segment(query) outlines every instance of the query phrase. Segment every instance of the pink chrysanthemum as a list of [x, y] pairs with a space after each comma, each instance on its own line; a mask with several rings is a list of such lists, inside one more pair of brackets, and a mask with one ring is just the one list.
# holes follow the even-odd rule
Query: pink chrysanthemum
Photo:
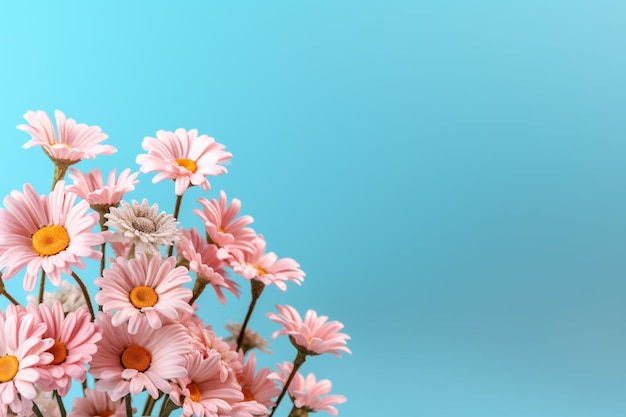
[[0, 403], [9, 405], [14, 412], [20, 413], [24, 407], [32, 406], [31, 402], [38, 394], [34, 384], [47, 376], [41, 372], [40, 367], [51, 362], [54, 356], [46, 351], [53, 346], [54, 340], [50, 338], [44, 338], [43, 334], [46, 330], [46, 324], [38, 322], [32, 314], [27, 314], [25, 309], [19, 306], [9, 305], [5, 312], [0, 311]]
[[175, 180], [175, 193], [180, 196], [185, 192], [190, 185], [199, 185], [204, 190], [210, 190], [210, 184], [206, 177], [224, 174], [228, 171], [220, 163], [232, 158], [232, 154], [223, 150], [225, 145], [215, 142], [214, 138], [204, 135], [198, 136], [198, 131], [194, 129], [187, 131], [181, 128], [173, 132], [161, 130], [157, 131], [157, 138], [145, 137], [141, 147], [149, 153], [136, 156], [136, 162], [141, 165], [140, 171], [144, 173], [158, 172], [151, 182], [155, 183], [167, 179]]
[[84, 398], [78, 397], [73, 400], [72, 404], [72, 408], [67, 417], [91, 417], [96, 416], [119, 417], [126, 417], [125, 405], [123, 400], [112, 401], [107, 393], [95, 391], [90, 389], [86, 389]]
[[220, 256], [225, 259], [234, 256], [238, 252], [252, 251], [254, 248], [254, 241], [256, 238], [256, 234], [253, 229], [246, 227], [253, 222], [253, 217], [246, 215], [236, 218], [241, 207], [241, 203], [239, 199], [234, 198], [229, 206], [226, 195], [224, 191], [220, 191], [220, 197], [219, 202], [214, 199], [199, 198], [198, 201], [204, 210], [194, 209], [194, 213], [199, 216], [204, 223], [208, 239], [220, 248]]
[[239, 356], [239, 358], [243, 365], [241, 371], [237, 373], [237, 380], [244, 395], [244, 401], [233, 405], [232, 417], [249, 417], [269, 414], [268, 408], [276, 404], [272, 399], [276, 397], [280, 394], [280, 390], [268, 376], [271, 370], [267, 367], [260, 368], [257, 373], [257, 364], [254, 352], [249, 353], [247, 362], [244, 364], [244, 356], [242, 351]]
[[141, 323], [146, 322], [154, 329], [160, 328], [166, 319], [176, 321], [181, 313], [193, 313], [193, 308], [188, 304], [193, 292], [182, 285], [191, 282], [187, 269], [181, 266], [176, 268], [176, 259], [172, 257], [165, 259], [160, 256], [154, 256], [150, 259], [145, 255], [140, 255], [136, 258], [128, 260], [120, 257], [109, 268], [104, 270], [103, 277], [95, 279], [94, 283], [102, 289], [94, 296], [97, 303], [103, 306], [103, 312], [113, 314], [112, 325], [119, 326], [124, 323], [128, 322], [128, 331], [133, 334], [137, 332]]
[[[346, 397], [339, 395], [328, 395], [333, 386], [330, 380], [324, 379], [316, 382], [315, 374], [309, 373], [306, 378], [298, 372], [295, 375], [288, 388], [288, 392], [296, 407], [311, 412], [317, 412], [324, 411], [334, 416], [338, 415], [338, 411], [333, 405], [341, 404], [346, 401]], [[277, 365], [279, 372], [273, 372], [268, 375], [268, 378], [273, 379], [284, 385], [293, 369], [293, 363], [285, 362], [281, 365]]]
[[234, 377], [222, 380], [220, 374], [219, 355], [215, 353], [206, 358], [197, 352], [188, 356], [187, 365], [188, 375], [177, 379], [172, 387], [171, 398], [176, 405], [182, 406], [182, 417], [218, 417], [224, 415], [230, 415], [232, 405], [243, 400], [244, 396]]
[[16, 128], [30, 134], [32, 139], [22, 146], [28, 148], [36, 146], [41, 146], [45, 152], [55, 163], [59, 162], [66, 165], [70, 165], [85, 159], [91, 159], [100, 154], [112, 154], [117, 151], [115, 147], [108, 145], [101, 145], [100, 142], [104, 141], [108, 136], [102, 132], [99, 126], [88, 126], [84, 124], [77, 124], [74, 119], [67, 119], [61, 111], [55, 110], [55, 114], [58, 136], [56, 134], [51, 119], [45, 111], [28, 111], [23, 118], [30, 124], [20, 124]]
[[344, 326], [338, 321], [333, 321], [327, 322], [328, 316], [318, 316], [314, 310], [308, 310], [303, 321], [299, 313], [293, 307], [286, 305], [285, 306], [275, 305], [280, 314], [268, 313], [267, 317], [271, 320], [283, 325], [283, 328], [276, 331], [271, 335], [274, 339], [280, 335], [288, 335], [291, 341], [298, 349], [303, 351], [306, 355], [318, 355], [324, 353], [331, 353], [339, 357], [340, 351], [352, 353], [346, 346], [346, 341], [350, 339], [348, 335], [339, 332]]
[[42, 368], [42, 372], [48, 373], [49, 379], [40, 385], [47, 391], [57, 390], [61, 396], [66, 396], [71, 387], [72, 378], [83, 383], [86, 376], [86, 364], [92, 359], [92, 355], [96, 352], [96, 342], [100, 340], [101, 336], [96, 330], [94, 325], [91, 321], [91, 315], [84, 306], [65, 315], [61, 302], [56, 301], [51, 308], [44, 304], [28, 304], [27, 309], [28, 313], [33, 314], [39, 322], [46, 324], [47, 329], [43, 336], [54, 339], [54, 345], [47, 351], [53, 355], [53, 361]]
[[159, 395], [159, 390], [165, 393], [169, 393], [171, 389], [170, 381], [176, 378], [183, 378], [187, 373], [185, 366], [185, 355], [190, 354], [189, 337], [182, 326], [178, 324], [168, 324], [155, 331], [145, 323], [141, 324], [137, 330], [136, 334], [130, 334], [125, 323], [116, 328], [111, 323], [111, 316], [101, 312], [96, 320], [96, 326], [102, 335], [102, 339], [98, 344], [98, 351], [91, 361], [89, 371], [92, 376], [97, 379], [95, 390], [108, 392], [112, 400], [118, 400], [128, 394], [137, 395], [145, 389], [155, 400]]
[[73, 185], [68, 186], [68, 191], [73, 192], [83, 199], [88, 201], [93, 208], [106, 212], [111, 207], [117, 207], [125, 194], [135, 189], [134, 185], [138, 183], [137, 177], [139, 173], [130, 173], [130, 169], [124, 169], [116, 179], [116, 168], [114, 168], [109, 174], [105, 185], [100, 169], [97, 168], [86, 174], [76, 169], [71, 169], [69, 176], [73, 181]]
[[195, 228], [191, 228], [190, 230], [182, 229], [182, 237], [177, 244], [177, 253], [179, 257], [187, 261], [189, 265], [189, 270], [197, 274], [198, 279], [211, 285], [215, 291], [221, 304], [226, 304], [226, 299], [222, 290], [225, 289], [231, 292], [239, 298], [239, 293], [238, 284], [228, 278], [225, 269], [227, 264], [217, 256], [217, 248], [213, 245], [209, 244], [203, 239]]
[[58, 287], [61, 283], [61, 273], [72, 274], [71, 267], [86, 268], [83, 258], [100, 259], [102, 253], [92, 248], [103, 243], [105, 239], [103, 233], [92, 233], [92, 227], [98, 223], [98, 213], [88, 213], [89, 205], [85, 200], [75, 205], [76, 195], [72, 193], [65, 193], [64, 181], [59, 181], [49, 196], [38, 195], [30, 184], [24, 185], [24, 194], [14, 190], [4, 201], [5, 209], [0, 209], [0, 269], [5, 268], [4, 279], [10, 279], [27, 264], [23, 285], [27, 293], [34, 289], [37, 274], [42, 268], [54, 285]]
[[284, 292], [287, 288], [285, 281], [290, 281], [295, 283], [300, 286], [304, 280], [305, 273], [299, 268], [299, 264], [294, 260], [290, 258], [286, 258], [278, 259], [277, 255], [273, 252], [265, 253], [266, 243], [262, 235], [258, 235], [254, 242], [254, 247], [253, 251], [243, 253], [243, 255], [230, 261], [234, 272], [241, 275], [246, 279], [254, 279], [259, 281], [266, 285], [274, 284]]

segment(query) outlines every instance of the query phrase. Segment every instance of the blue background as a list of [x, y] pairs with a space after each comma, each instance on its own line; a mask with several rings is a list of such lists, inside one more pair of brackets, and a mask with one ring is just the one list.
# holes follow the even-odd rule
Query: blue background
[[[243, 201], [243, 213], [254, 216], [256, 230], [266, 236], [269, 249], [298, 261], [307, 274], [303, 288], [291, 284], [286, 294], [270, 287], [261, 298], [251, 326], [268, 337], [278, 327], [263, 316], [278, 303], [314, 309], [344, 323], [354, 355], [310, 357], [302, 370], [333, 381], [333, 392], [349, 397], [338, 409], [343, 416], [613, 417], [626, 415], [626, 309], [624, 193], [626, 137], [626, 1], [398, 1], [321, 1], [135, 2], [0, 3], [0, 117], [2, 196], [30, 181], [42, 193], [48, 191], [53, 168], [39, 149], [21, 150], [29, 136], [15, 129], [26, 110], [61, 110], [79, 122], [101, 126], [119, 153], [79, 164], [79, 169], [133, 167], [144, 136], [153, 136], [158, 129], [194, 128], [221, 141], [234, 156], [227, 175], [212, 179], [213, 190], [206, 195], [195, 189], [184, 197], [182, 222], [190, 226], [196, 221], [190, 213], [199, 195], [215, 196], [220, 188]], [[246, 290], [240, 302], [221, 307], [210, 292], [201, 297], [203, 315], [220, 333], [224, 319], [242, 320], [249, 297]], [[174, 202], [172, 183], [150, 184], [151, 175], [141, 175], [142, 182], [130, 198], [146, 197], [171, 213]], [[259, 355], [267, 366], [295, 356], [284, 337], [272, 342], [273, 355]], [[21, 299], [19, 278], [8, 285]], [[283, 404], [276, 415], [287, 415], [290, 406]]]

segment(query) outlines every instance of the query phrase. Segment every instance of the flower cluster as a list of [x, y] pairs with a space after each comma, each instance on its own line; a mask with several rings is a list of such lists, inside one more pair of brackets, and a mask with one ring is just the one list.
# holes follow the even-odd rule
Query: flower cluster
[[[10, 302], [0, 313], [0, 416], [42, 416], [65, 417], [155, 415], [166, 417], [174, 412], [185, 417], [246, 417], [273, 416], [285, 395], [292, 401], [291, 417], [322, 411], [337, 416], [335, 405], [343, 403], [346, 397], [330, 394], [330, 380], [316, 381], [314, 374], [302, 375], [299, 370], [309, 356], [350, 353], [346, 345], [349, 336], [340, 332], [343, 325], [309, 309], [303, 319], [294, 307], [277, 304], [278, 313], [266, 313], [268, 319], [282, 325], [271, 337], [286, 335], [295, 348], [295, 361], [276, 364], [276, 369], [258, 366], [256, 352], [269, 353], [267, 340], [247, 326], [263, 290], [272, 284], [284, 292], [290, 284], [302, 285], [305, 275], [297, 261], [268, 252], [266, 239], [252, 228], [253, 217], [240, 214], [241, 202], [220, 190], [218, 198], [209, 198], [210, 177], [227, 173], [224, 163], [233, 157], [223, 145], [195, 130], [158, 131], [155, 137], [146, 137], [141, 145], [147, 153], [136, 156], [139, 171], [113, 169], [105, 178], [99, 168], [86, 173], [71, 167], [83, 160], [116, 153], [116, 147], [102, 144], [108, 137], [99, 127], [80, 124], [56, 110], [56, 128], [47, 113], [29, 111], [23, 116], [28, 123], [16, 126], [32, 137], [23, 147], [40, 147], [53, 163], [52, 192], [40, 193], [29, 183], [7, 195], [0, 210], [0, 294]], [[209, 286], [217, 302], [227, 304], [227, 293], [238, 300], [242, 284], [250, 285], [251, 299], [243, 323], [229, 322], [224, 326], [230, 335], [222, 337], [198, 315], [198, 299]], [[170, 214], [159, 209], [158, 203], [126, 199], [139, 181], [140, 174], [155, 173], [152, 182], [173, 180], [174, 211]], [[193, 211], [202, 228], [186, 227], [179, 222], [182, 199], [196, 185], [202, 192]], [[3, 282], [19, 276], [28, 295], [24, 306], [8, 292]], [[99, 290], [92, 295], [78, 272], [89, 271], [88, 262], [96, 262], [99, 274], [89, 281]], [[82, 395], [69, 398], [74, 382], [82, 388]], [[55, 291], [45, 292], [46, 284], [53, 284]]]

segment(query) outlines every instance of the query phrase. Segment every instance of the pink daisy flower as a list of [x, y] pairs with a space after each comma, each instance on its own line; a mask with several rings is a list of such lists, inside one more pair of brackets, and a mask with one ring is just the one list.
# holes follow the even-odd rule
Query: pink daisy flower
[[286, 258], [278, 259], [277, 255], [273, 252], [265, 253], [266, 243], [262, 235], [258, 235], [254, 242], [254, 247], [252, 251], [243, 253], [242, 255], [231, 260], [231, 266], [234, 272], [242, 276], [246, 279], [254, 279], [259, 281], [266, 285], [274, 284], [284, 292], [287, 288], [285, 281], [290, 281], [295, 283], [300, 286], [304, 280], [305, 273], [299, 268], [299, 264], [294, 260], [290, 258]]
[[[38, 394], [34, 384], [45, 376], [41, 371], [40, 367], [52, 361], [53, 355], [46, 351], [54, 345], [54, 340], [50, 338], [44, 338], [43, 334], [46, 330], [46, 324], [37, 321], [32, 314], [27, 314], [25, 309], [19, 306], [9, 305], [5, 312], [0, 311], [0, 403], [9, 405], [14, 412], [19, 412], [33, 400]], [[21, 401], [19, 396], [29, 401]]]
[[257, 371], [257, 364], [254, 352], [249, 352], [248, 359], [244, 364], [244, 354], [240, 353], [239, 358], [243, 365], [241, 371], [236, 374], [237, 380], [241, 387], [244, 398], [243, 402], [233, 405], [232, 417], [249, 417], [269, 414], [268, 408], [276, 404], [272, 399], [276, 397], [280, 394], [280, 390], [268, 376], [271, 370], [267, 367], [263, 367]]
[[76, 169], [71, 169], [69, 176], [73, 181], [73, 185], [68, 186], [68, 191], [73, 192], [83, 199], [88, 201], [91, 207], [99, 211], [108, 212], [109, 207], [117, 207], [125, 194], [135, 189], [134, 185], [138, 183], [137, 177], [139, 173], [130, 173], [130, 169], [124, 169], [116, 179], [116, 168], [114, 168], [109, 174], [105, 185], [100, 169], [97, 168], [86, 174]]
[[27, 266], [23, 284], [25, 290], [30, 293], [34, 288], [38, 272], [43, 269], [54, 285], [58, 287], [61, 283], [61, 273], [72, 274], [71, 267], [86, 268], [83, 258], [100, 259], [102, 254], [92, 247], [100, 245], [105, 241], [104, 234], [91, 232], [94, 225], [98, 224], [98, 213], [88, 213], [89, 205], [85, 200], [74, 205], [77, 196], [73, 193], [65, 193], [64, 181], [59, 181], [49, 196], [38, 195], [30, 184], [24, 185], [24, 194], [14, 190], [4, 201], [5, 209], [0, 209], [0, 269], [6, 268], [3, 278], [10, 279], [25, 266]]
[[333, 321], [327, 322], [328, 316], [318, 316], [314, 310], [308, 310], [303, 321], [297, 310], [290, 306], [275, 305], [280, 314], [268, 313], [267, 316], [272, 321], [282, 324], [283, 328], [276, 331], [271, 335], [274, 339], [280, 335], [287, 335], [297, 349], [308, 355], [318, 355], [324, 353], [331, 353], [339, 357], [340, 351], [352, 353], [346, 346], [346, 341], [351, 338], [347, 335], [339, 332], [344, 326], [338, 321]]
[[115, 147], [108, 145], [101, 145], [100, 142], [104, 141], [108, 136], [102, 132], [99, 126], [88, 126], [84, 124], [77, 124], [74, 119], [67, 119], [61, 111], [55, 110], [55, 114], [58, 136], [56, 134], [51, 119], [45, 111], [28, 111], [23, 117], [29, 124], [20, 124], [16, 128], [30, 134], [32, 139], [22, 146], [28, 148], [36, 146], [41, 146], [47, 155], [55, 162], [70, 165], [85, 159], [91, 159], [100, 154], [112, 154], [117, 151]]
[[96, 303], [101, 305], [105, 313], [114, 314], [111, 321], [113, 326], [119, 326], [124, 323], [128, 322], [128, 331], [132, 334], [136, 334], [142, 322], [147, 322], [150, 327], [154, 329], [160, 328], [166, 320], [176, 321], [181, 313], [193, 313], [193, 308], [188, 304], [193, 292], [182, 285], [191, 282], [187, 269], [181, 266], [176, 268], [176, 259], [172, 257], [165, 259], [160, 256], [154, 256], [150, 259], [145, 255], [140, 255], [136, 258], [128, 260], [120, 257], [108, 268], [104, 270], [103, 277], [95, 279], [94, 283], [102, 289], [95, 295]]
[[125, 323], [117, 327], [112, 325], [110, 315], [101, 312], [96, 320], [96, 325], [102, 336], [102, 340], [98, 342], [98, 351], [91, 361], [89, 371], [96, 380], [95, 389], [102, 392], [108, 392], [112, 400], [116, 401], [128, 394], [137, 395], [145, 389], [155, 400], [159, 395], [159, 390], [168, 394], [171, 390], [170, 381], [176, 378], [183, 378], [187, 373], [185, 366], [185, 355], [190, 354], [189, 337], [182, 326], [178, 324], [168, 324], [155, 331], [145, 323], [139, 326], [135, 334], [130, 334]]
[[189, 264], [189, 270], [197, 274], [198, 279], [211, 285], [215, 291], [221, 304], [226, 304], [226, 299], [223, 293], [222, 288], [232, 292], [235, 296], [239, 297], [239, 293], [238, 284], [227, 278], [227, 274], [224, 268], [228, 265], [217, 256], [217, 247], [208, 243], [203, 239], [195, 228], [191, 228], [190, 230], [182, 229], [182, 237], [177, 244], [177, 254]]
[[242, 400], [244, 396], [234, 377], [222, 380], [220, 376], [219, 354], [213, 354], [205, 359], [199, 352], [187, 356], [187, 376], [177, 379], [173, 385], [171, 393], [171, 398], [175, 404], [182, 407], [182, 417], [217, 417], [230, 414], [233, 404]]
[[[330, 380], [324, 379], [316, 382], [315, 374], [309, 373], [306, 378], [298, 372], [295, 375], [288, 388], [288, 392], [295, 406], [308, 412], [326, 412], [334, 416], [338, 415], [338, 411], [333, 405], [341, 404], [346, 401], [346, 397], [339, 395], [328, 395], [333, 386]], [[284, 386], [293, 368], [293, 364], [285, 361], [282, 366], [278, 364], [279, 372], [274, 372], [268, 375], [268, 378], [276, 380]]]
[[42, 371], [49, 375], [48, 381], [40, 384], [45, 391], [57, 390], [61, 396], [66, 396], [71, 387], [72, 378], [83, 383], [86, 376], [86, 364], [92, 359], [92, 355], [96, 352], [96, 342], [101, 339], [101, 335], [96, 332], [95, 326], [91, 321], [91, 315], [84, 306], [75, 311], [64, 314], [62, 303], [57, 300], [51, 308], [44, 304], [31, 304], [27, 305], [27, 311], [35, 317], [37, 321], [44, 323], [48, 327], [43, 336], [54, 339], [54, 343], [47, 352], [53, 355], [51, 363], [43, 367]]
[[194, 209], [194, 213], [199, 216], [204, 223], [208, 240], [216, 245], [221, 249], [220, 253], [222, 258], [230, 258], [235, 251], [242, 252], [250, 251], [254, 249], [253, 243], [256, 238], [256, 233], [251, 228], [245, 227], [253, 222], [253, 218], [247, 215], [236, 218], [241, 207], [241, 203], [239, 199], [234, 198], [229, 206], [227, 203], [227, 199], [225, 191], [220, 191], [220, 197], [219, 202], [214, 199], [199, 198], [198, 201], [203, 209]]
[[144, 173], [158, 172], [151, 182], [155, 183], [167, 179], [175, 180], [175, 193], [180, 196], [185, 192], [190, 185], [199, 185], [204, 190], [210, 190], [210, 184], [206, 177], [220, 175], [227, 172], [226, 168], [218, 164], [232, 158], [232, 154], [223, 150], [225, 145], [215, 142], [214, 138], [204, 135], [198, 136], [198, 131], [194, 129], [187, 131], [183, 129], [178, 129], [174, 132], [161, 130], [157, 131], [157, 138], [145, 137], [141, 147], [149, 153], [136, 156], [136, 162], [141, 165], [140, 171]]
[[72, 405], [72, 410], [69, 412], [67, 417], [91, 417], [95, 416], [118, 417], [126, 417], [125, 405], [123, 400], [119, 400], [115, 401], [111, 400], [108, 393], [95, 391], [90, 389], [86, 389], [84, 398], [78, 397], [73, 400]]

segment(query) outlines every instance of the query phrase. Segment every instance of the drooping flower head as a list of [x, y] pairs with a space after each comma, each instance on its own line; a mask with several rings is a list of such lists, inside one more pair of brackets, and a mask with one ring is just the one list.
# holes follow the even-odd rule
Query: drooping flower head
[[23, 267], [27, 266], [23, 284], [25, 291], [33, 291], [39, 270], [43, 269], [55, 287], [61, 284], [61, 273], [72, 274], [71, 267], [86, 268], [83, 258], [100, 259], [102, 254], [93, 248], [102, 244], [105, 239], [103, 233], [93, 233], [92, 229], [98, 222], [98, 213], [88, 212], [89, 204], [85, 201], [74, 204], [77, 196], [73, 193], [65, 192], [64, 181], [59, 181], [50, 195], [38, 195], [30, 184], [24, 184], [24, 192], [14, 191], [4, 199], [5, 208], [0, 208], [0, 269], [5, 268], [4, 278], [9, 279], [16, 275]]
[[40, 367], [51, 362], [53, 358], [53, 354], [46, 352], [52, 347], [54, 340], [43, 336], [47, 326], [43, 322], [38, 322], [32, 314], [27, 314], [25, 309], [19, 306], [9, 305], [5, 312], [0, 311], [0, 399], [2, 404], [8, 404], [14, 412], [20, 413], [24, 407], [32, 406], [32, 401], [38, 393], [34, 384], [47, 375], [42, 373]]
[[211, 243], [217, 245], [220, 250], [220, 257], [224, 259], [228, 259], [240, 252], [252, 251], [254, 247], [253, 243], [256, 237], [255, 231], [247, 226], [253, 222], [253, 218], [248, 215], [237, 217], [241, 207], [241, 203], [239, 199], [234, 198], [228, 206], [226, 193], [220, 190], [220, 197], [219, 201], [213, 199], [209, 200], [202, 197], [198, 199], [202, 209], [194, 209], [194, 213], [203, 221], [208, 239]]
[[187, 356], [187, 366], [188, 374], [184, 377], [178, 378], [173, 385], [171, 393], [171, 398], [176, 405], [182, 406], [182, 417], [217, 417], [230, 414], [233, 404], [242, 401], [244, 396], [233, 375], [226, 379], [222, 380], [220, 374], [219, 354], [213, 353], [205, 359], [199, 351]]
[[217, 254], [218, 249], [215, 246], [208, 243], [203, 239], [194, 227], [189, 230], [185, 229], [182, 230], [182, 237], [177, 244], [177, 253], [180, 259], [185, 261], [188, 265], [189, 270], [197, 275], [197, 279], [204, 283], [203, 285], [207, 283], [211, 285], [215, 291], [221, 304], [226, 304], [226, 299], [222, 289], [232, 292], [235, 296], [239, 297], [239, 291], [237, 283], [229, 279], [225, 269], [227, 266], [226, 262], [220, 259]]
[[88, 126], [84, 124], [77, 124], [73, 118], [66, 119], [64, 113], [58, 110], [54, 111], [58, 135], [56, 134], [51, 120], [47, 113], [41, 110], [36, 112], [28, 111], [23, 117], [29, 124], [20, 124], [16, 128], [30, 134], [32, 139], [22, 146], [28, 148], [40, 145], [44, 151], [54, 162], [69, 165], [76, 163], [84, 159], [91, 159], [100, 154], [111, 154], [117, 151], [114, 146], [99, 144], [108, 137], [98, 126]]
[[[309, 373], [306, 378], [298, 371], [295, 375], [288, 388], [288, 393], [296, 407], [306, 412], [305, 416], [310, 412], [317, 412], [324, 411], [334, 416], [338, 415], [338, 411], [333, 405], [341, 404], [346, 401], [346, 397], [339, 395], [328, 395], [332, 387], [331, 381], [327, 379], [316, 381], [314, 373]], [[277, 365], [279, 371], [270, 373], [267, 378], [275, 380], [284, 386], [289, 376], [293, 369], [293, 363], [285, 362], [281, 365]]]
[[150, 327], [157, 329], [161, 327], [167, 319], [175, 322], [183, 312], [187, 314], [193, 313], [193, 308], [188, 304], [193, 292], [182, 285], [191, 282], [187, 269], [181, 266], [177, 267], [175, 257], [165, 259], [160, 256], [153, 256], [150, 260], [144, 253], [136, 258], [128, 260], [120, 257], [108, 268], [103, 271], [103, 277], [98, 278], [93, 282], [102, 289], [95, 295], [96, 303], [101, 305], [105, 313], [114, 314], [111, 321], [113, 326], [119, 326], [123, 323], [128, 322], [128, 331], [133, 334], [137, 332], [141, 323], [145, 321]]
[[117, 207], [125, 194], [135, 189], [134, 185], [138, 183], [137, 177], [138, 173], [130, 173], [130, 169], [124, 169], [116, 179], [116, 168], [114, 168], [109, 174], [105, 185], [100, 169], [97, 168], [86, 174], [76, 169], [71, 169], [69, 176], [73, 181], [73, 185], [68, 186], [68, 191], [74, 192], [83, 199], [88, 201], [91, 207], [100, 212], [108, 212], [109, 207]]
[[113, 236], [113, 240], [117, 239], [131, 241], [134, 245], [134, 253], [139, 255], [143, 253], [153, 255], [159, 254], [159, 246], [171, 246], [179, 239], [180, 233], [176, 228], [178, 223], [174, 217], [164, 212], [158, 213], [158, 204], [148, 205], [148, 201], [144, 198], [141, 204], [134, 200], [129, 204], [124, 201], [121, 202], [121, 206], [117, 208], [111, 207], [110, 212], [104, 215], [108, 220], [105, 224], [111, 228], [115, 229], [119, 232]]
[[47, 328], [43, 336], [54, 339], [54, 345], [47, 351], [53, 355], [52, 362], [40, 370], [49, 376], [41, 385], [47, 391], [57, 390], [61, 396], [66, 396], [71, 387], [72, 379], [83, 382], [86, 376], [86, 364], [92, 359], [92, 355], [96, 352], [96, 342], [100, 340], [101, 336], [96, 330], [94, 325], [91, 321], [91, 316], [86, 307], [64, 314], [62, 303], [56, 301], [51, 308], [44, 304], [31, 304], [27, 305], [27, 311], [35, 317], [37, 321], [45, 324]]
[[96, 390], [109, 393], [112, 400], [116, 401], [128, 394], [137, 395], [145, 389], [155, 400], [159, 395], [159, 390], [168, 394], [171, 390], [170, 380], [183, 377], [188, 373], [185, 367], [185, 356], [190, 353], [190, 339], [181, 325], [177, 324], [164, 325], [159, 329], [153, 329], [146, 323], [141, 323], [135, 334], [129, 334], [126, 323], [116, 327], [111, 324], [111, 316], [101, 311], [96, 320], [96, 326], [102, 335], [102, 339], [98, 344], [98, 351], [90, 363], [89, 373], [98, 380], [95, 385]]
[[332, 321], [328, 322], [328, 316], [318, 316], [316, 311], [311, 309], [307, 311], [303, 321], [297, 310], [290, 306], [275, 305], [280, 314], [268, 313], [267, 316], [272, 321], [282, 324], [283, 328], [276, 331], [271, 335], [274, 339], [280, 335], [287, 335], [296, 348], [308, 355], [318, 355], [324, 353], [331, 353], [339, 357], [341, 351], [348, 353], [352, 353], [346, 346], [346, 341], [350, 339], [348, 335], [339, 332], [344, 326], [338, 321]]
[[72, 410], [69, 412], [67, 417], [91, 417], [95, 416], [118, 417], [126, 417], [125, 405], [123, 400], [112, 401], [107, 392], [100, 392], [87, 388], [85, 391], [85, 397], [75, 397], [72, 403]]
[[180, 128], [174, 132], [159, 130], [156, 138], [150, 137], [145, 137], [141, 147], [149, 153], [136, 156], [136, 162], [141, 165], [140, 171], [144, 173], [158, 172], [151, 182], [155, 183], [167, 179], [175, 180], [175, 192], [179, 197], [192, 185], [199, 185], [204, 190], [210, 190], [210, 184], [206, 177], [220, 175], [227, 172], [226, 168], [220, 164], [233, 157], [231, 153], [224, 151], [224, 145], [215, 142], [214, 138], [204, 135], [198, 135], [197, 129], [187, 130]]
[[278, 259], [277, 255], [273, 252], [265, 253], [266, 247], [266, 243], [262, 235], [258, 235], [253, 244], [253, 250], [249, 252], [244, 252], [241, 256], [231, 260], [231, 266], [234, 272], [241, 275], [246, 279], [254, 279], [259, 281], [266, 285], [274, 284], [284, 292], [287, 288], [285, 282], [290, 281], [295, 283], [300, 286], [304, 280], [305, 273], [299, 268], [299, 264], [294, 260], [290, 258], [284, 258]]

